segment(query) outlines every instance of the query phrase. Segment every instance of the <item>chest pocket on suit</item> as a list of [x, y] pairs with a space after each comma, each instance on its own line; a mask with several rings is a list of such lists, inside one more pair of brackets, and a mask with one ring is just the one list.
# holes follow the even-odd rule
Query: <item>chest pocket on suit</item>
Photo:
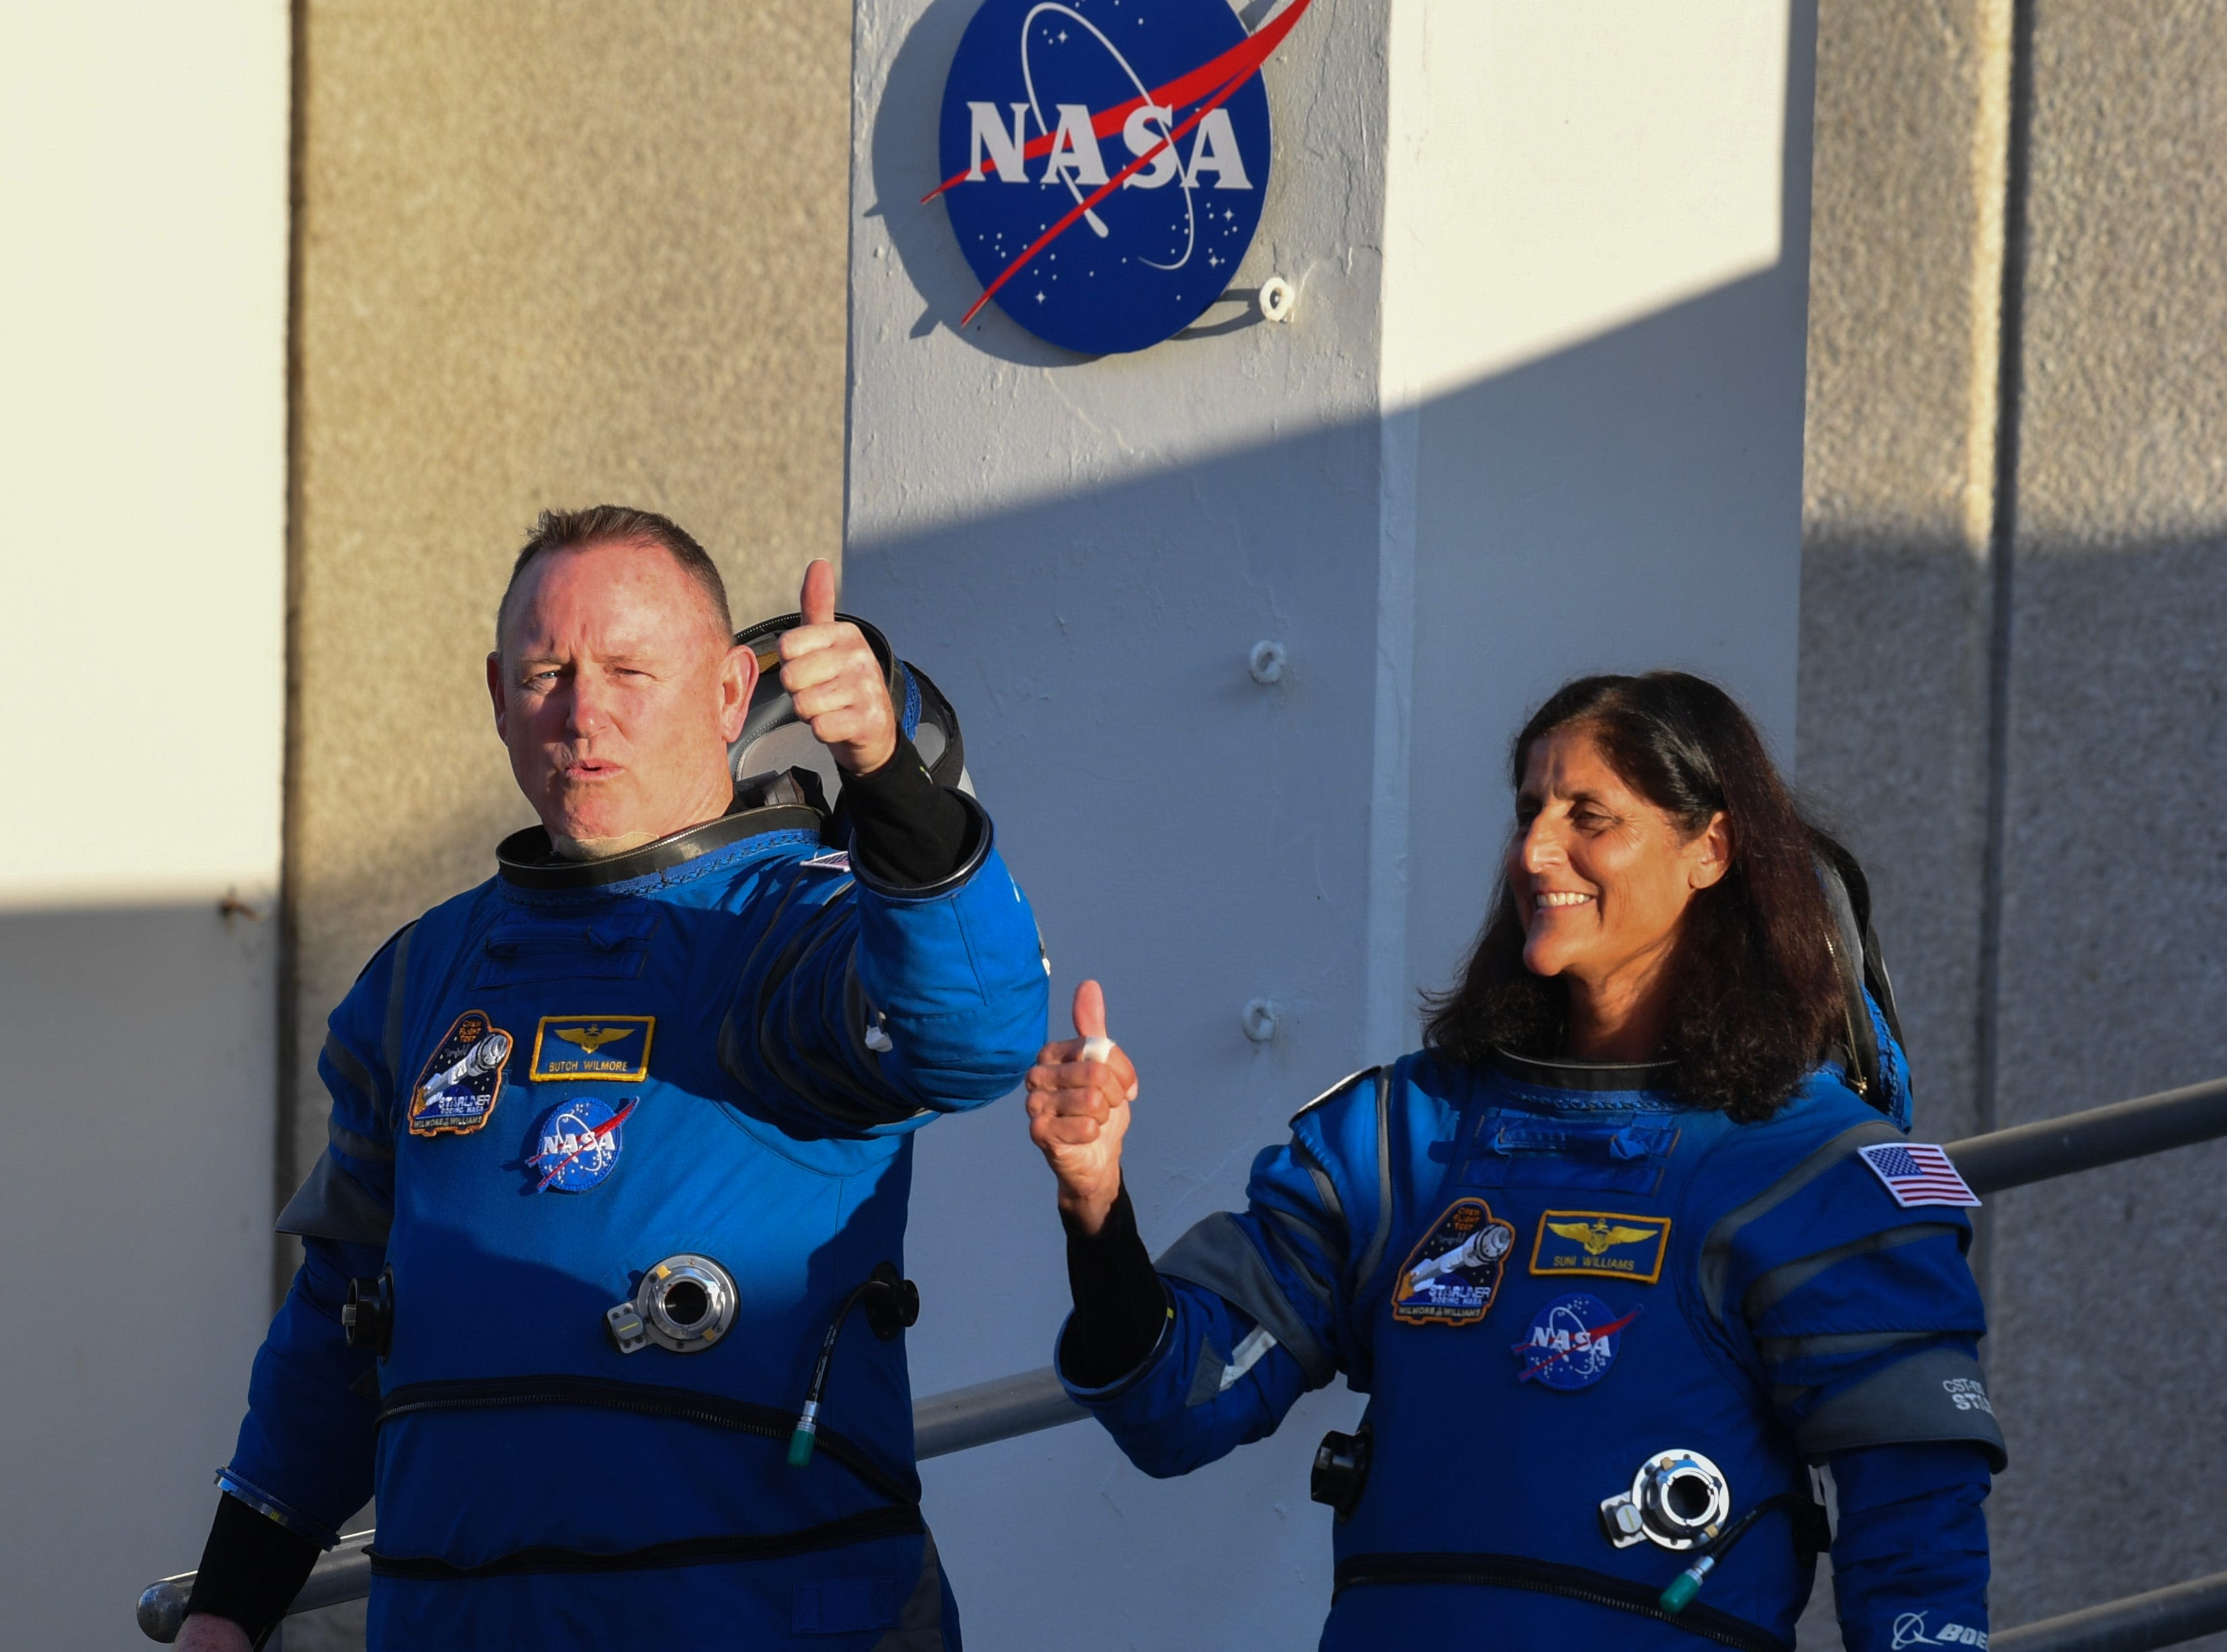
[[1459, 1181], [1464, 1187], [1560, 1188], [1644, 1194], [1655, 1191], [1679, 1133], [1675, 1125], [1633, 1120], [1577, 1121], [1497, 1113], [1481, 1118], [1462, 1162]]
[[500, 923], [488, 934], [474, 987], [484, 988], [539, 981], [636, 979], [641, 974], [658, 916], [653, 912], [598, 913], [590, 920], [515, 920]]

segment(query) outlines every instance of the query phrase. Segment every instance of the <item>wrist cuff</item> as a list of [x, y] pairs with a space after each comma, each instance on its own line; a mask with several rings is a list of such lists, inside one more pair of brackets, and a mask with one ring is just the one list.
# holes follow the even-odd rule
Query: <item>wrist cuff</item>
[[320, 1553], [319, 1546], [227, 1492], [220, 1497], [185, 1611], [228, 1618], [239, 1625], [252, 1644], [259, 1646], [282, 1618], [309, 1576]]

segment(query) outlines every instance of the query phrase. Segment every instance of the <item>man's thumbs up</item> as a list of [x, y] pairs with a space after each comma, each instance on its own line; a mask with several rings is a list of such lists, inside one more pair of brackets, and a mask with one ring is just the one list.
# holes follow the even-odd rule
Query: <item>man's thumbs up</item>
[[835, 577], [831, 564], [816, 558], [807, 566], [798, 599], [802, 622], [780, 637], [781, 683], [819, 742], [829, 748], [839, 767], [853, 774], [870, 774], [889, 761], [896, 748], [897, 723], [882, 667], [858, 626], [835, 618]]
[[807, 564], [800, 595], [799, 604], [803, 623], [807, 627], [830, 624], [834, 621], [836, 585], [833, 565], [825, 558], [815, 558]]

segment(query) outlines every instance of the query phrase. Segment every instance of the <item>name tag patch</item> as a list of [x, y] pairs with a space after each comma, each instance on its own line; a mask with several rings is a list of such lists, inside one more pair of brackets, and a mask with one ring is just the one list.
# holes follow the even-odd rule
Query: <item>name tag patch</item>
[[1542, 1213], [1528, 1268], [1532, 1275], [1587, 1275], [1612, 1277], [1639, 1284], [1656, 1284], [1663, 1266], [1671, 1221], [1669, 1218], [1585, 1210], [1548, 1210]]
[[1516, 1243], [1514, 1225], [1495, 1215], [1484, 1199], [1464, 1196], [1447, 1208], [1404, 1261], [1391, 1303], [1394, 1321], [1410, 1324], [1471, 1325], [1483, 1320], [1496, 1298], [1509, 1255]]
[[1641, 1311], [1636, 1308], [1618, 1316], [1598, 1298], [1584, 1292], [1572, 1292], [1550, 1301], [1535, 1317], [1526, 1340], [1514, 1345], [1512, 1351], [1524, 1362], [1518, 1381], [1539, 1382], [1544, 1387], [1573, 1393], [1591, 1387], [1607, 1375], [1620, 1349], [1625, 1330]]
[[654, 1034], [654, 1016], [564, 1016], [542, 1017], [539, 1023], [529, 1075], [533, 1081], [641, 1082], [647, 1079], [650, 1042]]
[[413, 1090], [407, 1124], [412, 1134], [469, 1133], [483, 1127], [497, 1103], [513, 1042], [509, 1033], [493, 1025], [486, 1013], [473, 1010], [460, 1016], [427, 1060]]
[[601, 1183], [613, 1170], [623, 1149], [622, 1126], [639, 1103], [631, 1098], [616, 1110], [600, 1100], [579, 1097], [549, 1110], [537, 1129], [539, 1151], [528, 1164], [541, 1173], [536, 1191], [584, 1192]]

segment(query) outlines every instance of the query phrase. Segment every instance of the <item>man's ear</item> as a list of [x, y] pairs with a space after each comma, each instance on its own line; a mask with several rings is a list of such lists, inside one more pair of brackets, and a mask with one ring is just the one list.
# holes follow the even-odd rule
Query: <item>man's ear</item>
[[1715, 813], [1707, 826], [1686, 845], [1689, 887], [1696, 891], [1713, 886], [1729, 870], [1732, 845], [1727, 816], [1722, 810]]
[[723, 739], [731, 745], [740, 736], [759, 676], [759, 667], [754, 649], [738, 645], [729, 647], [720, 669], [720, 725]]
[[502, 675], [500, 652], [489, 652], [486, 658], [487, 681], [495, 726], [500, 738], [507, 739], [507, 694]]

